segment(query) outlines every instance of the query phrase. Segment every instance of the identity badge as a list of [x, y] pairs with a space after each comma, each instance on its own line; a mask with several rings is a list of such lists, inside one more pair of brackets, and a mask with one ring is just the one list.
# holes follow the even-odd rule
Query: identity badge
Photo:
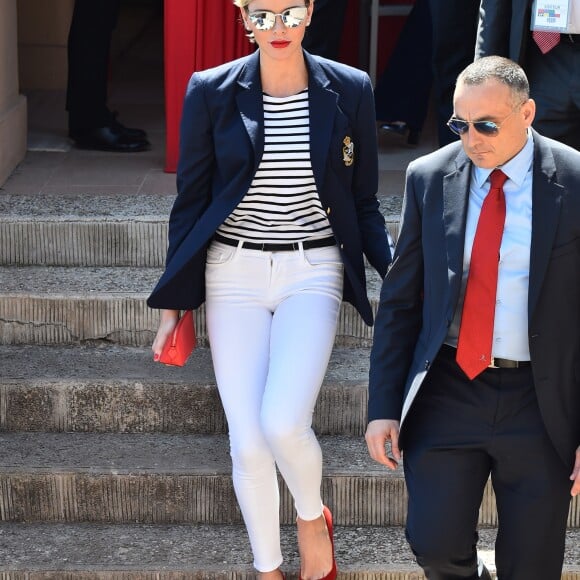
[[564, 32], [568, 29], [571, 10], [571, 4], [573, 0], [534, 0], [532, 9], [531, 30], [538, 30], [560, 32]]

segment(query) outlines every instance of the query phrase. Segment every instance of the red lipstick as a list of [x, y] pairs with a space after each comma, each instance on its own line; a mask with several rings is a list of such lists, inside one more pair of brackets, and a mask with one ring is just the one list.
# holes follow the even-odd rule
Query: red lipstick
[[272, 41], [271, 44], [274, 48], [284, 48], [290, 45], [290, 41], [282, 40], [274, 40], [276, 41]]

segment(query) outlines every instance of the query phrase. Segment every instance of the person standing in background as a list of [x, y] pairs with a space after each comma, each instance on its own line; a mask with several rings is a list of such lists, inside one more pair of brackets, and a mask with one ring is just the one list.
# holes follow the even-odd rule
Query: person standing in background
[[562, 10], [553, 11], [552, 21], [548, 23], [545, 15], [551, 14], [547, 1], [538, 0], [535, 11], [533, 9], [534, 0], [481, 0], [476, 50], [476, 58], [494, 54], [507, 57], [519, 63], [526, 71], [530, 84], [530, 95], [535, 100], [537, 109], [533, 127], [546, 136], [556, 139], [580, 150], [580, 0], [562, 0]]
[[432, 28], [429, 0], [416, 0], [400, 34], [392, 54], [385, 69], [378, 80], [375, 90], [375, 106], [379, 129], [386, 132], [406, 136], [408, 145], [417, 145], [427, 115], [432, 82], [431, 40]]
[[151, 147], [144, 130], [126, 127], [118, 121], [116, 113], [110, 111], [107, 105], [108, 82], [111, 39], [118, 20], [120, 8], [120, 0], [76, 0], [69, 32], [67, 49], [68, 61], [68, 74], [66, 104], [68, 115], [69, 136], [79, 148], [86, 149], [119, 152], [138, 152], [147, 150]]

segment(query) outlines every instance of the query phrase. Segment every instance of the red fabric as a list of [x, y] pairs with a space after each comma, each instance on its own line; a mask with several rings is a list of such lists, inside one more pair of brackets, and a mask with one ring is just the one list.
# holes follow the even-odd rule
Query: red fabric
[[556, 32], [548, 31], [533, 31], [533, 37], [541, 52], [545, 54], [551, 50], [560, 43], [560, 33]]
[[456, 360], [471, 380], [491, 364], [492, 343], [495, 313], [499, 255], [505, 220], [506, 208], [503, 185], [508, 177], [500, 170], [496, 169], [491, 174], [491, 187], [483, 203], [474, 239], [458, 341]]
[[183, 100], [189, 78], [193, 72], [209, 68], [248, 54], [253, 50], [253, 46], [246, 37], [246, 33], [240, 20], [239, 9], [229, 0], [164, 0], [164, 53], [165, 75], [166, 139], [166, 149], [165, 172], [176, 172], [179, 146], [179, 124], [181, 116]]

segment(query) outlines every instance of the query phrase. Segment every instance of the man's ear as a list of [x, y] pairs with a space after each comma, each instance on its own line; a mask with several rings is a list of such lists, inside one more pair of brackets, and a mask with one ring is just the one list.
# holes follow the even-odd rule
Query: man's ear
[[536, 109], [536, 105], [534, 100], [530, 98], [522, 105], [522, 111], [527, 127], [531, 126], [535, 117]]

